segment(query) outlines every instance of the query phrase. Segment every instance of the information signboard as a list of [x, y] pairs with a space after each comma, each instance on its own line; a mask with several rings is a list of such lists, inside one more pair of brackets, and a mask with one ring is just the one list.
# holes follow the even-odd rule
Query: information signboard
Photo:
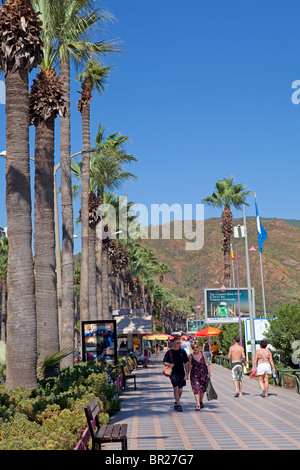
[[117, 345], [116, 324], [116, 320], [98, 320], [96, 321], [86, 321], [82, 322], [82, 347], [83, 361], [92, 361], [103, 362], [107, 364], [116, 363], [117, 361]]
[[[249, 317], [248, 288], [240, 288], [238, 293], [238, 288], [227, 288], [224, 292], [219, 289], [204, 289], [205, 307], [205, 323], [209, 324], [212, 323], [233, 323], [239, 321], [239, 309], [241, 319], [243, 320]], [[251, 289], [253, 312], [255, 312], [254, 297], [254, 288]], [[239, 302], [240, 308], [238, 305]]]

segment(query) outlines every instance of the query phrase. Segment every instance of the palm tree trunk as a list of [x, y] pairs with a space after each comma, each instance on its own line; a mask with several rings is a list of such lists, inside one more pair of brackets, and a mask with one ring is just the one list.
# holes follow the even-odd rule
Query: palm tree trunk
[[226, 204], [224, 209], [222, 213], [222, 222], [221, 224], [223, 237], [222, 241], [224, 257], [224, 283], [230, 281], [230, 253], [231, 249], [230, 245], [231, 237], [233, 229], [232, 212], [231, 213], [230, 205]]
[[[81, 270], [80, 293], [80, 307], [81, 321], [88, 321], [89, 319], [89, 194], [90, 172], [90, 156], [89, 152], [83, 152], [82, 157], [81, 197]], [[90, 149], [90, 107], [89, 103], [85, 103], [81, 108], [82, 122], [83, 151]]]
[[1, 340], [6, 343], [7, 331], [7, 326], [6, 328], [7, 323], [7, 319], [6, 300], [7, 294], [6, 281], [6, 277], [5, 274], [2, 278], [2, 291], [1, 289], [2, 302], [1, 307], [2, 305], [1, 316]]
[[110, 279], [109, 280], [108, 259], [108, 250], [107, 243], [103, 242], [102, 243], [103, 247], [102, 248], [102, 261], [101, 265], [102, 269], [102, 300], [103, 304], [102, 305], [103, 309], [102, 316], [103, 319], [108, 319], [110, 318], [109, 311], [109, 293], [110, 287], [109, 283]]
[[6, 387], [11, 390], [17, 387], [36, 388], [37, 384], [36, 364], [37, 360], [37, 351], [35, 295], [32, 249], [31, 195], [30, 180], [29, 147], [29, 112], [28, 89], [28, 70], [19, 70], [15, 72], [8, 71], [6, 76], [6, 198], [8, 241], [9, 241], [7, 286], [8, 290], [7, 351], [7, 368]]
[[88, 269], [89, 281], [89, 316], [91, 320], [97, 320], [97, 307], [96, 284], [96, 234], [95, 227], [90, 225], [89, 228], [89, 265]]
[[60, 340], [62, 349], [66, 349], [73, 352], [61, 361], [61, 365], [65, 367], [73, 367], [74, 362], [74, 321], [75, 317], [74, 294], [74, 275], [73, 252], [73, 211], [72, 198], [71, 175], [71, 166], [70, 155], [71, 151], [70, 138], [70, 66], [69, 59], [60, 63], [60, 77], [63, 84], [66, 112], [65, 117], [60, 118], [60, 144], [61, 166], [61, 192], [62, 214], [62, 225], [63, 229], [62, 238], [62, 303], [60, 325]]
[[[96, 288], [97, 304], [98, 316], [97, 316], [99, 320], [104, 319], [103, 314], [103, 285], [102, 287], [103, 279], [103, 272], [102, 267], [103, 259], [103, 255], [102, 242], [103, 244], [102, 235], [102, 212], [101, 210], [100, 220], [97, 224], [96, 229]], [[103, 204], [103, 189], [98, 191], [99, 203], [100, 211]]]
[[54, 194], [53, 190], [54, 180], [54, 118], [50, 118], [46, 121], [39, 122], [36, 128], [35, 143], [35, 198], [34, 237], [35, 267], [37, 331], [37, 345], [40, 356], [42, 362], [48, 354], [59, 351], [59, 338], [55, 264], [54, 208]]

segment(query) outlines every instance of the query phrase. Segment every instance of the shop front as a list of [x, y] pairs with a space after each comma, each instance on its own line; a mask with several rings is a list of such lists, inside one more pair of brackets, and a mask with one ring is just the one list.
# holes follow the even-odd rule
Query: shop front
[[126, 355], [133, 351], [140, 345], [143, 352], [147, 345], [144, 344], [143, 335], [151, 333], [152, 327], [151, 315], [131, 315], [127, 315], [115, 316], [117, 331], [117, 336], [118, 352], [119, 356]]

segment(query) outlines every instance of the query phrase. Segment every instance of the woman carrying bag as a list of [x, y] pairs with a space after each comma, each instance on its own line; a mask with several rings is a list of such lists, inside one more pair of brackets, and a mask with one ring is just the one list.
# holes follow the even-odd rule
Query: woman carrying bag
[[210, 378], [210, 371], [208, 362], [206, 356], [203, 352], [199, 351], [199, 347], [198, 343], [194, 343], [191, 345], [192, 353], [189, 357], [189, 362], [190, 380], [192, 389], [196, 402], [196, 406], [195, 410], [200, 412], [200, 409], [204, 407], [203, 400], [204, 393], [206, 392], [208, 378]]

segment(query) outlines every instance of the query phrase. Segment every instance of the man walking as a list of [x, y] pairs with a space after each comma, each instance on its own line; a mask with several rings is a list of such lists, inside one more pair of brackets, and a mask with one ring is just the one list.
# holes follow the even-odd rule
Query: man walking
[[188, 357], [184, 349], [181, 348], [181, 342], [179, 337], [175, 337], [173, 341], [173, 349], [167, 351], [164, 357], [163, 362], [164, 365], [170, 365], [172, 368], [172, 373], [170, 377], [171, 383], [172, 383], [175, 401], [174, 408], [175, 411], [182, 411], [182, 407], [180, 403], [180, 400], [182, 393], [183, 386], [185, 386], [188, 379]]
[[228, 357], [232, 364], [232, 378], [234, 382], [235, 388], [235, 393], [234, 397], [242, 396], [242, 391], [243, 369], [243, 365], [246, 364], [246, 359], [244, 349], [240, 344], [240, 340], [239, 336], [234, 336], [234, 344], [230, 347]]

